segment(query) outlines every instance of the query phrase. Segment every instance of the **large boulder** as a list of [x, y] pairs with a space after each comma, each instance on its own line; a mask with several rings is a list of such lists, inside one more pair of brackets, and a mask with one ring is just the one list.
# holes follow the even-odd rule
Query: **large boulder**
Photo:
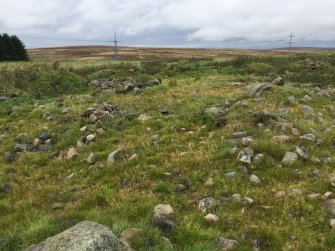
[[104, 251], [127, 251], [131, 250], [129, 246], [125, 243], [119, 240], [112, 232], [109, 228], [103, 225], [99, 224], [95, 222], [87, 221], [83, 221], [68, 229], [56, 235], [45, 240], [45, 241], [27, 248], [23, 251], [97, 251], [95, 250]]

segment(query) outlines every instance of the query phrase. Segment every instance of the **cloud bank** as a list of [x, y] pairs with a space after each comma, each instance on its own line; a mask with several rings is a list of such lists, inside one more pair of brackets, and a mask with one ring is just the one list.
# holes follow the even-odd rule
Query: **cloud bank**
[[137, 44], [162, 46], [198, 46], [259, 47], [269, 47], [284, 46], [287, 35], [292, 32], [296, 35], [297, 45], [320, 45], [331, 46], [335, 38], [335, 17], [333, 13], [335, 8], [335, 1], [331, 0], [312, 1], [308, 0], [198, 0], [83, 0], [0, 0], [0, 32], [15, 33], [22, 37], [26, 44], [31, 47], [43, 44], [47, 46], [63, 43], [78, 44], [74, 41], [58, 41], [50, 39], [35, 39], [39, 37], [69, 38], [93, 40], [112, 40], [114, 31], [118, 33], [120, 38], [131, 45]]

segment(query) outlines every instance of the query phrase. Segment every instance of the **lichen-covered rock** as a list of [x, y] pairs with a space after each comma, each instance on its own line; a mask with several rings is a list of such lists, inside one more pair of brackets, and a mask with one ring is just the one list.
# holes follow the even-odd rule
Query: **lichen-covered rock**
[[68, 229], [56, 235], [45, 240], [45, 241], [27, 248], [23, 251], [97, 251], [95, 250], [104, 251], [127, 251], [131, 250], [129, 246], [125, 243], [119, 240], [112, 232], [109, 228], [103, 225], [99, 224], [95, 222], [87, 221], [83, 221]]

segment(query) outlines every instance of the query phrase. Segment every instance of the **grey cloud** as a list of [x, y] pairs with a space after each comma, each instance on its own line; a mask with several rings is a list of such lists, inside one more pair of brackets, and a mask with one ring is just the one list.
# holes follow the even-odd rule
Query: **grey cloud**
[[[335, 24], [335, 16], [332, 12], [335, 8], [335, 1], [331, 0], [312, 1], [308, 0], [252, 0], [125, 0], [121, 1], [111, 0], [10, 0], [0, 0], [0, 32], [6, 32], [15, 33], [22, 36], [28, 46], [41, 45], [56, 45], [61, 43], [53, 40], [36, 41], [30, 37], [55, 37], [100, 40], [110, 40], [114, 31], [118, 33], [122, 40], [126, 40], [132, 44], [173, 45], [196, 46], [200, 45], [209, 46], [244, 47], [269, 47], [284, 46], [286, 36], [291, 32], [295, 34], [299, 45], [331, 45], [335, 39], [335, 32], [333, 28]], [[77, 44], [69, 41], [68, 43]]]

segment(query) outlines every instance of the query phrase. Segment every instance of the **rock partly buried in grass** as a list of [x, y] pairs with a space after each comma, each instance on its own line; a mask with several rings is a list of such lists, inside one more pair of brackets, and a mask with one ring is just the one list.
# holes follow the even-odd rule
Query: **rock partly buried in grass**
[[310, 106], [306, 105], [302, 105], [301, 109], [304, 114], [307, 115], [314, 114], [314, 108]]
[[144, 230], [140, 228], [130, 228], [122, 231], [121, 236], [121, 240], [122, 240], [130, 244], [131, 244], [140, 239], [144, 236]]
[[176, 225], [176, 221], [173, 208], [170, 205], [166, 204], [159, 204], [155, 206], [154, 211], [153, 223], [157, 226], [163, 231], [169, 231], [174, 229]]
[[239, 152], [238, 156], [238, 160], [243, 163], [247, 164], [251, 164], [252, 159], [254, 156], [254, 152], [252, 148], [248, 147], [245, 148]]
[[121, 149], [118, 149], [112, 152], [108, 155], [107, 162], [112, 164], [113, 163], [117, 161], [119, 161], [125, 159], [126, 157], [125, 151]]
[[205, 221], [206, 221], [210, 223], [218, 223], [219, 221], [219, 217], [216, 215], [212, 214], [208, 214], [204, 217]]
[[101, 251], [129, 251], [132, 249], [126, 243], [118, 239], [112, 232], [108, 227], [99, 224], [95, 222], [87, 221], [83, 221], [68, 229], [54, 236], [47, 239], [43, 242], [31, 246], [25, 249], [24, 251], [90, 251], [100, 250]]
[[204, 113], [206, 114], [210, 114], [214, 116], [215, 118], [215, 124], [217, 128], [221, 128], [227, 125], [228, 122], [225, 116], [227, 115], [227, 111], [223, 108], [215, 107], [211, 107], [206, 109], [205, 109]]
[[8, 184], [4, 184], [1, 188], [0, 186], [0, 194], [6, 194], [10, 192], [11, 191], [11, 187], [10, 184], [6, 183]]
[[284, 79], [281, 77], [279, 77], [275, 79], [272, 81], [273, 86], [274, 85], [283, 86], [285, 83]]
[[68, 150], [66, 156], [67, 159], [73, 159], [77, 157], [78, 155], [78, 153], [75, 148], [71, 148], [69, 149]]
[[95, 153], [91, 153], [86, 160], [86, 163], [89, 165], [94, 165], [97, 161], [97, 157]]
[[298, 155], [296, 153], [292, 152], [286, 152], [286, 153], [283, 159], [282, 160], [282, 164], [286, 165], [287, 166], [292, 166], [298, 158]]
[[307, 151], [304, 147], [300, 147], [296, 146], [295, 148], [295, 152], [299, 155], [298, 156], [304, 159], [308, 159], [309, 156], [308, 155]]
[[136, 93], [146, 88], [155, 86], [161, 84], [161, 81], [157, 79], [153, 79], [155, 80], [146, 81], [148, 82], [137, 83], [132, 80], [115, 80], [111, 81], [107, 80], [92, 80], [88, 85], [92, 87], [97, 87], [107, 91], [111, 91], [118, 94], [125, 93], [133, 92]]
[[239, 245], [239, 242], [238, 241], [234, 239], [230, 239], [222, 237], [219, 237], [217, 241], [218, 241], [218, 245], [220, 249], [220, 250], [225, 251], [229, 251], [234, 249], [235, 248]]
[[261, 184], [261, 180], [256, 175], [252, 174], [249, 179], [251, 183], [251, 184], [256, 185], [257, 185]]
[[216, 204], [216, 203], [215, 199], [211, 197], [207, 197], [200, 200], [198, 207], [198, 209], [201, 213], [205, 215], [211, 213], [211, 212], [214, 208]]
[[4, 154], [5, 160], [7, 163], [13, 163], [15, 161], [15, 157], [11, 152], [7, 152]]
[[149, 120], [153, 118], [149, 115], [147, 114], [141, 114], [138, 118], [138, 119], [140, 122], [144, 122]]
[[335, 199], [331, 199], [329, 200], [325, 201], [324, 200], [323, 205], [326, 211], [334, 217], [335, 217]]

